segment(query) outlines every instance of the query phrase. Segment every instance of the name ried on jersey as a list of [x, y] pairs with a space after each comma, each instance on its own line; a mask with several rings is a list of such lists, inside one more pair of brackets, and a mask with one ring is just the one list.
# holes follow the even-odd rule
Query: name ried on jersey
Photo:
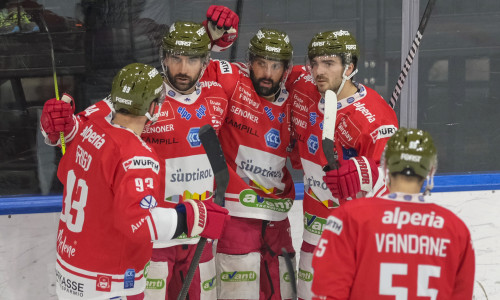
[[80, 134], [83, 138], [82, 137], [82, 142], [86, 141], [93, 145], [95, 148], [100, 149], [105, 142], [104, 136], [106, 135], [104, 133], [101, 135], [94, 131], [92, 127], [94, 126], [92, 125], [88, 126], [87, 125], [81, 134]]
[[159, 173], [159, 169], [160, 167], [159, 163], [155, 160], [149, 157], [141, 156], [134, 156], [134, 157], [127, 160], [122, 164], [126, 172], [130, 169], [150, 169], [157, 174]]
[[75, 162], [82, 167], [84, 171], [88, 171], [89, 170], [92, 159], [92, 156], [79, 145], [77, 145], [77, 148], [75, 156]]
[[259, 137], [258, 131], [251, 127], [228, 118], [225, 119], [225, 120], [227, 124], [228, 124], [239, 130], [243, 131], [248, 134], [253, 135], [257, 137]]

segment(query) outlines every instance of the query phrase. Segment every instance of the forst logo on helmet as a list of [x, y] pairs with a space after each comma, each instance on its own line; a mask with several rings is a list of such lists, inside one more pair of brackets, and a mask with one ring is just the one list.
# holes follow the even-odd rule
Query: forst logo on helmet
[[281, 142], [280, 138], [280, 134], [278, 130], [273, 128], [272, 128], [264, 135], [266, 143], [267, 146], [271, 148], [276, 149], [280, 146]]

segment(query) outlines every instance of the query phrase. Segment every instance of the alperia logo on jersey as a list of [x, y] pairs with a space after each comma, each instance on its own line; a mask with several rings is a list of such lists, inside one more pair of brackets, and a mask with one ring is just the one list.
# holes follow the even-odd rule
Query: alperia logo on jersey
[[312, 281], [313, 277], [313, 274], [310, 272], [303, 270], [299, 268], [298, 273], [298, 279], [300, 280], [309, 282]]
[[240, 203], [241, 203], [245, 206], [250, 207], [261, 208], [270, 210], [278, 212], [288, 212], [291, 208], [293, 204], [293, 200], [289, 198], [280, 199], [268, 198], [263, 197], [258, 195], [255, 191], [247, 189], [241, 192], [239, 196]]
[[157, 279], [147, 278], [146, 281], [146, 288], [149, 289], [155, 289], [159, 290], [165, 287], [165, 281], [162, 279]]
[[202, 283], [202, 287], [204, 291], [209, 291], [215, 289], [216, 283], [216, 278], [214, 275], [214, 277], [210, 279], [205, 281]]
[[221, 281], [228, 282], [240, 282], [251, 281], [255, 281], [257, 277], [257, 274], [253, 271], [235, 271], [233, 272], [222, 272], [220, 276]]
[[304, 214], [304, 229], [314, 234], [321, 235], [321, 234], [326, 223], [326, 219], [318, 217], [310, 214], [306, 212]]

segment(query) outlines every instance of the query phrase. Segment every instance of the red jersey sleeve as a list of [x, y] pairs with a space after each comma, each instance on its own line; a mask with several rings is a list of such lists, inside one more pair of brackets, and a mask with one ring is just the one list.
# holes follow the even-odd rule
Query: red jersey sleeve
[[475, 268], [475, 256], [473, 247], [471, 237], [469, 232], [467, 232], [467, 239], [465, 249], [463, 253], [462, 260], [457, 273], [451, 299], [463, 300], [468, 299], [466, 300], [472, 299], [473, 293], [474, 280]]
[[[312, 264], [314, 271], [314, 277], [312, 285], [313, 299], [333, 299], [337, 300], [349, 298], [350, 291], [354, 278], [356, 270], [356, 246], [357, 234], [356, 225], [350, 219], [341, 205], [328, 217], [320, 240], [315, 249]], [[334, 268], [336, 272], [330, 272]]]
[[119, 161], [115, 169], [115, 174], [108, 174], [112, 177], [112, 184], [115, 195], [115, 202], [114, 207], [116, 211], [114, 214], [115, 218], [112, 220], [115, 224], [116, 228], [131, 239], [140, 242], [157, 240], [158, 235], [150, 211], [151, 206], [158, 198], [157, 192], [159, 187], [159, 174], [158, 176], [159, 164], [155, 158], [148, 156], [140, 156], [128, 155]]

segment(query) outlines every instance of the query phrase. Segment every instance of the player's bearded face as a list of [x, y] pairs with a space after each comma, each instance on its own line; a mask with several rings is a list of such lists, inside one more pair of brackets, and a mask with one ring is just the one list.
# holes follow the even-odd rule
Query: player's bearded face
[[337, 93], [340, 86], [342, 82], [342, 75], [344, 67], [342, 63], [342, 59], [338, 56], [331, 55], [329, 56], [321, 56], [315, 57], [311, 59], [310, 64], [311, 72], [317, 86], [317, 88], [320, 93], [324, 93], [328, 90], [331, 90]]
[[178, 55], [168, 55], [165, 59], [164, 63], [166, 67], [167, 78], [169, 82], [173, 87], [179, 91], [184, 92], [192, 89], [198, 80], [203, 69], [203, 58], [199, 57], [188, 56]]
[[280, 82], [283, 76], [284, 72], [284, 63], [280, 61], [269, 60], [260, 57], [256, 57], [251, 61], [250, 68], [250, 77], [252, 81], [254, 87], [256, 91], [259, 96], [270, 96], [275, 94], [279, 90], [280, 86]]

